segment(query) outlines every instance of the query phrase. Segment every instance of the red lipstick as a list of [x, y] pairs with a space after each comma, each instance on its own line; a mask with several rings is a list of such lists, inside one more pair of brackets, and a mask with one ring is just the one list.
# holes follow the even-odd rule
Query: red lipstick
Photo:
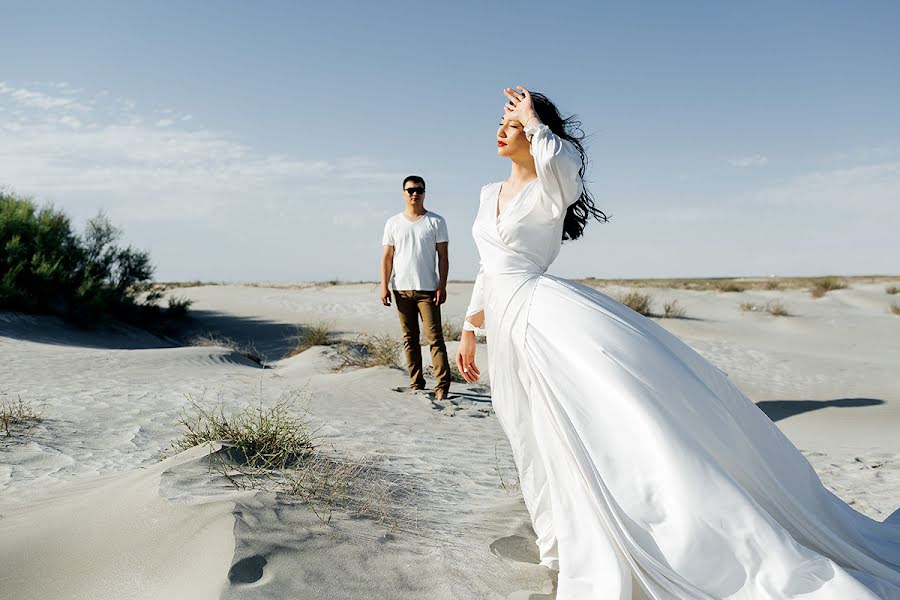
[[503, 142], [498, 140], [497, 145], [498, 143], [498, 147], [503, 147], [507, 145], [507, 144]]

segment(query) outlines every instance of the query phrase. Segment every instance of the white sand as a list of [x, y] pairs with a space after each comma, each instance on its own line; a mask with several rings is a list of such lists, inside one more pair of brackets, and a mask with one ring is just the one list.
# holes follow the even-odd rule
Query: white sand
[[[527, 514], [516, 489], [508, 445], [489, 407], [488, 389], [454, 384], [458, 405], [435, 406], [427, 397], [391, 391], [407, 382], [404, 372], [383, 367], [333, 374], [330, 350], [318, 348], [279, 362], [297, 326], [327, 320], [347, 338], [363, 332], [399, 334], [396, 311], [380, 306], [376, 285], [361, 284], [283, 289], [242, 286], [208, 286], [178, 291], [196, 300], [197, 325], [254, 345], [274, 362], [265, 370], [226, 348], [178, 348], [135, 330], [86, 334], [50, 319], [0, 313], [0, 392], [37, 404], [45, 420], [13, 440], [0, 438], [0, 598], [473, 598], [549, 598], [549, 573], [537, 565]], [[881, 521], [900, 505], [900, 318], [886, 310], [890, 300], [881, 283], [832, 292], [816, 301], [800, 290], [732, 293], [647, 290], [659, 300], [677, 298], [694, 320], [659, 321], [722, 368], [804, 450], [826, 484], [861, 511]], [[271, 400], [284, 390], [302, 389], [330, 452], [339, 457], [377, 457], [382, 468], [403, 480], [415, 496], [416, 517], [399, 530], [338, 514], [326, 525], [306, 507], [281, 495], [234, 493], [191, 452], [159, 462], [179, 433], [177, 420], [189, 393], [207, 404], [219, 397], [232, 406], [252, 401], [259, 388]], [[782, 318], [738, 311], [741, 301], [760, 302], [779, 298], [797, 317]], [[452, 283], [445, 316], [460, 321], [472, 285]], [[486, 372], [483, 350], [478, 361]]]

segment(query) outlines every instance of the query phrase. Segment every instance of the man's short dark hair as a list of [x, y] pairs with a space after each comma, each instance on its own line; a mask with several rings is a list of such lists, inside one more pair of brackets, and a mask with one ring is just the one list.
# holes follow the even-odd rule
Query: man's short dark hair
[[406, 189], [406, 185], [409, 181], [414, 183], [419, 184], [423, 187], [425, 187], [425, 180], [421, 177], [417, 175], [410, 175], [405, 178], [402, 184], [402, 188]]

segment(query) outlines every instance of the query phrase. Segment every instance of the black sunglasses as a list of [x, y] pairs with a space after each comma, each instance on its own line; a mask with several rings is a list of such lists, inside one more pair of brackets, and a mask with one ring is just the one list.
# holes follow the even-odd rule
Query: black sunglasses
[[420, 194], [424, 194], [425, 192], [425, 187], [411, 187], [409, 188], [405, 188], [404, 192], [405, 191], [410, 195], [416, 194], [416, 193]]

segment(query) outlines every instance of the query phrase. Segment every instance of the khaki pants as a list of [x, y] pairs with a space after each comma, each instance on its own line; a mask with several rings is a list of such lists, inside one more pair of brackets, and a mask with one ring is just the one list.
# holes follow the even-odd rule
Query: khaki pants
[[419, 318], [421, 314], [424, 332], [430, 345], [435, 378], [437, 379], [436, 390], [449, 391], [450, 383], [449, 362], [442, 329], [440, 306], [434, 303], [434, 291], [393, 290], [394, 296], [402, 329], [404, 346], [412, 388], [423, 389], [426, 384], [423, 373], [420, 339]]

